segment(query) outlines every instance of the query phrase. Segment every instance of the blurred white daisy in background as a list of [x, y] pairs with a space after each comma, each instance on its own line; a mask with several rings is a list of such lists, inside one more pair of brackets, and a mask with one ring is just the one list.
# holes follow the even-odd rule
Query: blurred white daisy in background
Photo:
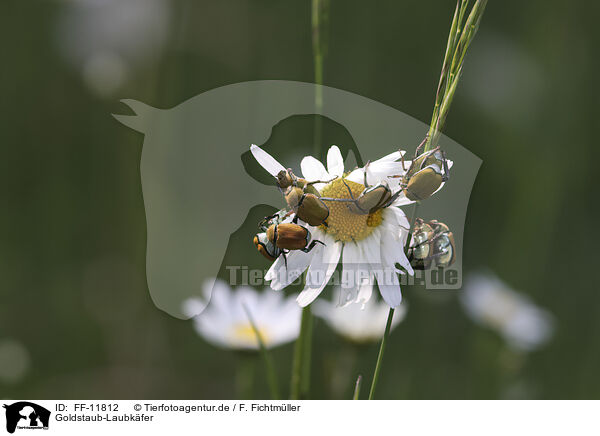
[[0, 383], [12, 384], [17, 383], [21, 380], [30, 368], [31, 362], [30, 353], [21, 342], [13, 339], [2, 339], [0, 342]]
[[101, 97], [113, 95], [132, 75], [136, 69], [150, 65], [158, 60], [167, 39], [170, 16], [169, 3], [165, 0], [71, 0], [63, 2], [64, 8], [58, 22], [57, 37], [59, 49], [70, 64], [80, 71], [83, 80], [90, 90]]
[[520, 351], [532, 351], [539, 348], [549, 341], [554, 331], [554, 320], [550, 312], [535, 305], [528, 297], [513, 290], [493, 274], [489, 273], [476, 273], [468, 276], [465, 282], [464, 289], [460, 296], [463, 306], [468, 314], [475, 322], [495, 330], [502, 336], [510, 347]]
[[203, 287], [204, 299], [194, 298], [186, 300], [183, 305], [183, 313], [193, 318], [195, 328], [198, 334], [213, 345], [224, 348], [244, 350], [259, 350], [259, 343], [252, 325], [248, 317], [247, 309], [267, 349], [296, 340], [299, 334], [301, 317], [301, 310], [295, 302], [295, 296], [285, 298], [282, 294], [272, 292], [268, 289], [263, 292], [259, 292], [250, 287], [244, 286], [231, 289], [228, 284], [220, 280], [206, 282]]
[[[265, 276], [272, 289], [281, 290], [293, 282], [306, 270], [305, 286], [297, 300], [300, 306], [307, 306], [320, 294], [330, 279], [338, 264], [342, 262], [341, 305], [356, 302], [367, 302], [371, 296], [373, 284], [376, 278], [381, 295], [389, 306], [397, 307], [402, 299], [398, 274], [404, 272], [396, 267], [397, 263], [411, 275], [413, 271], [403, 251], [410, 225], [403, 211], [393, 204], [369, 214], [352, 213], [347, 202], [326, 201], [329, 211], [326, 225], [315, 227], [299, 221], [301, 225], [310, 230], [313, 239], [323, 242], [307, 253], [297, 250], [291, 251], [285, 258], [281, 256], [277, 258]], [[313, 185], [324, 198], [350, 199], [349, 189], [355, 199], [365, 190], [365, 168], [358, 168], [345, 175], [343, 158], [338, 146], [332, 146], [327, 153], [327, 167], [310, 155], [301, 160], [302, 175], [309, 182], [321, 180], [329, 183], [317, 183]], [[390, 176], [403, 174], [405, 168], [400, 160], [403, 153], [398, 151], [370, 163], [366, 168], [367, 186], [373, 186], [387, 181]], [[285, 168], [271, 156], [259, 147], [252, 145], [251, 150], [257, 162], [274, 177]]]
[[[313, 313], [317, 316], [325, 320], [328, 325], [340, 336], [351, 342], [360, 344], [380, 341], [384, 334], [389, 311], [389, 307], [385, 302], [376, 300], [376, 298], [372, 298], [363, 305], [357, 303], [341, 307], [333, 301], [327, 301], [320, 299], [314, 303]], [[405, 302], [396, 308], [392, 322], [391, 329], [394, 329], [398, 324], [404, 320], [407, 310]], [[339, 293], [339, 289], [337, 289], [335, 294]]]

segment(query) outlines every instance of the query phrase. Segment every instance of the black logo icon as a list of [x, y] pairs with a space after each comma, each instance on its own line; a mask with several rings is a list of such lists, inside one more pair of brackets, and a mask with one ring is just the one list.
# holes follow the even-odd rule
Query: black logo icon
[[34, 403], [23, 401], [3, 406], [6, 410], [6, 428], [9, 433], [13, 433], [17, 427], [20, 429], [47, 429], [49, 425], [49, 421], [51, 412], [45, 408]]

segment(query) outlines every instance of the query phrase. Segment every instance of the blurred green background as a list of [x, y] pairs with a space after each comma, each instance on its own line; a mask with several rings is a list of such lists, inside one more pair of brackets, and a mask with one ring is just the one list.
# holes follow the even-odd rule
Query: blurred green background
[[[152, 304], [145, 282], [145, 217], [138, 169], [143, 136], [116, 123], [110, 113], [127, 113], [118, 99], [131, 98], [166, 109], [202, 92], [222, 85], [257, 79], [313, 80], [309, 1], [84, 0], [40, 1], [4, 0], [0, 3], [0, 132], [3, 211], [0, 215], [0, 340], [19, 343], [22, 375], [0, 380], [0, 398], [234, 398], [236, 365], [246, 357], [213, 348], [197, 336], [191, 325], [162, 313]], [[525, 357], [512, 354], [494, 332], [475, 326], [465, 315], [454, 292], [427, 292], [421, 289], [402, 289], [410, 307], [406, 320], [392, 333], [377, 395], [388, 399], [600, 398], [600, 298], [593, 274], [598, 258], [598, 238], [593, 229], [598, 211], [595, 190], [598, 156], [593, 127], [598, 116], [597, 72], [591, 67], [596, 53], [598, 5], [592, 2], [490, 0], [479, 32], [467, 56], [464, 73], [444, 132], [484, 160], [471, 199], [465, 232], [464, 265], [467, 272], [487, 267], [555, 315], [557, 333], [546, 347]], [[329, 50], [323, 84], [375, 99], [428, 123], [455, 1], [331, 1]], [[316, 320], [311, 398], [348, 398], [358, 372], [370, 381], [378, 345], [355, 349], [340, 342], [323, 323]], [[272, 351], [282, 384], [287, 384], [293, 345]], [[255, 396], [268, 397], [263, 372], [258, 366]], [[331, 142], [347, 138], [345, 130], [326, 126]], [[303, 119], [297, 123], [298, 134], [311, 138]], [[248, 256], [258, 256], [248, 241]]]

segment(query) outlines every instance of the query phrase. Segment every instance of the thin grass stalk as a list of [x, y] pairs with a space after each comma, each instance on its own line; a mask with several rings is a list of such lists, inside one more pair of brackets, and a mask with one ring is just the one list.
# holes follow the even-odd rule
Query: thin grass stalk
[[[302, 311], [300, 334], [295, 344], [290, 391], [290, 399], [308, 398], [310, 389], [311, 358], [312, 342], [312, 326], [313, 322], [310, 307], [306, 306]], [[324, 60], [327, 52], [327, 30], [329, 14], [329, 0], [313, 0], [311, 17], [315, 84], [323, 85]], [[316, 86], [315, 91], [315, 122], [313, 146], [315, 157], [320, 160], [322, 152], [322, 120], [320, 115], [323, 108], [323, 101], [322, 86]]]
[[246, 314], [257, 339], [263, 360], [265, 367], [267, 377], [267, 381], [271, 397], [271, 399], [276, 400], [280, 399], [278, 383], [277, 378], [277, 374], [261, 334], [255, 323], [253, 318], [247, 306], [244, 303], [243, 308]]
[[[387, 341], [389, 336], [394, 312], [394, 308], [390, 308], [386, 324], [385, 332], [381, 342], [373, 377], [369, 396], [369, 400], [374, 399], [375, 391], [379, 377], [379, 373], [380, 373]], [[410, 236], [414, 227], [417, 215], [417, 212], [419, 205], [418, 201], [414, 205], [410, 221], [409, 220], [410, 226], [409, 234], [405, 243], [404, 250], [407, 254], [410, 243]]]
[[237, 398], [244, 400], [251, 400], [254, 396], [254, 384], [256, 360], [254, 353], [244, 351], [239, 353], [239, 356], [237, 364], [237, 370], [235, 376], [235, 386]]
[[362, 381], [362, 377], [360, 374], [357, 378], [355, 385], [355, 387], [353, 396], [353, 400], [359, 400], [361, 387]]
[[309, 333], [310, 328], [308, 324], [311, 316], [312, 316], [310, 310], [307, 305], [302, 311], [301, 323], [299, 336], [295, 343], [294, 354], [292, 366], [292, 370], [290, 392], [290, 399], [295, 400], [300, 400], [302, 383], [302, 377], [304, 374], [303, 366], [306, 360], [305, 355], [306, 351], [306, 347], [309, 343], [306, 338]]
[[314, 319], [309, 305], [305, 309], [307, 313], [306, 318], [306, 333], [304, 337], [304, 347], [302, 367], [302, 373], [300, 389], [300, 399], [308, 399], [310, 390], [311, 368], [312, 348], [313, 327]]
[[466, 13], [470, 0], [458, 0], [452, 22], [437, 90], [431, 122], [424, 151], [428, 151], [436, 146], [458, 84], [467, 50], [477, 31], [488, 0], [476, 0], [469, 14]]
[[374, 399], [375, 392], [380, 373], [387, 341], [390, 333], [391, 327], [392, 322], [395, 309], [390, 307], [386, 324], [385, 332], [381, 342], [373, 377], [368, 399], [370, 400]]
[[320, 85], [315, 88], [315, 114], [317, 114], [315, 118], [314, 135], [314, 154], [317, 159], [321, 160], [322, 146], [322, 119], [320, 115], [323, 109], [323, 92], [322, 88], [324, 73], [324, 62], [327, 54], [328, 42], [328, 37], [327, 33], [329, 17], [329, 10], [330, 0], [312, 0], [312, 7], [311, 21], [312, 27], [312, 40], [314, 63], [314, 76], [315, 84]]

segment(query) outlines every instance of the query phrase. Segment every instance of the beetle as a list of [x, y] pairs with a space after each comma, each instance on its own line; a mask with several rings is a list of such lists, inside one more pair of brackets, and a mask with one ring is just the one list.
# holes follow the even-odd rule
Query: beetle
[[313, 185], [309, 185], [317, 194], [305, 191], [306, 187], [302, 188], [298, 186], [289, 186], [284, 193], [285, 198], [289, 208], [295, 213], [294, 221], [296, 224], [299, 219], [312, 226], [327, 225], [326, 221], [330, 212], [328, 207], [320, 197]]
[[348, 191], [350, 198], [334, 198], [320, 197], [324, 201], [332, 201], [349, 203], [348, 207], [351, 212], [361, 215], [371, 214], [380, 209], [387, 207], [392, 204], [395, 199], [399, 196], [399, 193], [393, 194], [388, 184], [384, 181], [372, 186], [368, 185], [367, 180], [367, 170], [369, 163], [368, 161], [364, 168], [364, 184], [365, 188], [357, 198], [355, 198], [350, 187], [344, 178], [341, 179]]
[[408, 250], [408, 258], [413, 268], [421, 270], [429, 269], [434, 263], [438, 267], [444, 268], [450, 266], [455, 260], [455, 255], [456, 249], [453, 234], [449, 229], [447, 225], [436, 220], [426, 222], [419, 217], [415, 222], [415, 227], [412, 234], [412, 240]]
[[310, 231], [304, 227], [294, 223], [275, 223], [269, 225], [265, 232], [261, 232], [254, 237], [254, 243], [258, 250], [263, 256], [272, 261], [281, 255], [285, 256], [290, 250], [299, 250], [308, 253], [318, 244], [325, 244], [321, 241], [312, 239]]
[[445, 224], [434, 220], [429, 223], [434, 225], [434, 232], [438, 235], [433, 242], [433, 256], [435, 256], [435, 261], [438, 267], [444, 268], [453, 264], [455, 260], [456, 254], [455, 242], [454, 239], [453, 234]]
[[301, 220], [312, 226], [327, 225], [326, 221], [329, 215], [329, 209], [320, 197], [318, 190], [313, 185], [317, 183], [329, 183], [337, 178], [327, 181], [315, 180], [317, 181], [310, 181], [296, 176], [290, 168], [286, 168], [278, 162], [271, 156], [259, 147], [252, 145], [251, 150], [255, 158], [276, 180], [277, 185], [280, 191], [284, 196], [289, 209], [291, 210], [289, 214], [295, 213], [294, 224]]
[[[449, 176], [449, 170], [446, 157], [444, 152], [439, 146], [431, 150], [418, 155], [419, 151], [423, 147], [427, 140], [427, 135], [415, 151], [415, 156], [411, 162], [407, 171], [402, 175], [390, 176], [393, 178], [400, 178], [400, 188], [409, 200], [416, 201], [424, 200], [428, 198], [439, 189], [442, 184], [448, 180]], [[404, 159], [402, 162], [404, 167]]]
[[299, 250], [308, 253], [315, 247], [317, 243], [324, 245], [324, 243], [318, 240], [311, 240], [311, 234], [308, 229], [300, 225], [293, 223], [282, 223], [280, 224], [274, 224], [269, 227], [266, 232], [267, 238], [275, 247], [285, 250]]
[[274, 224], [278, 224], [283, 222], [285, 218], [290, 215], [290, 211], [284, 208], [271, 215], [265, 217], [259, 222], [258, 227], [262, 232], [266, 232], [269, 227]]
[[271, 261], [273, 261], [278, 257], [283, 254], [283, 250], [275, 246], [272, 242], [268, 240], [266, 232], [262, 232], [255, 235], [253, 242], [259, 252], [266, 258]]
[[319, 180], [310, 182], [305, 179], [296, 176], [290, 168], [281, 170], [276, 174], [277, 184], [285, 199], [288, 206], [295, 215], [294, 221], [296, 224], [299, 219], [312, 226], [327, 225], [326, 219], [329, 217], [329, 209], [320, 197], [318, 190], [313, 185], [317, 183], [328, 183], [334, 180], [324, 181]]

